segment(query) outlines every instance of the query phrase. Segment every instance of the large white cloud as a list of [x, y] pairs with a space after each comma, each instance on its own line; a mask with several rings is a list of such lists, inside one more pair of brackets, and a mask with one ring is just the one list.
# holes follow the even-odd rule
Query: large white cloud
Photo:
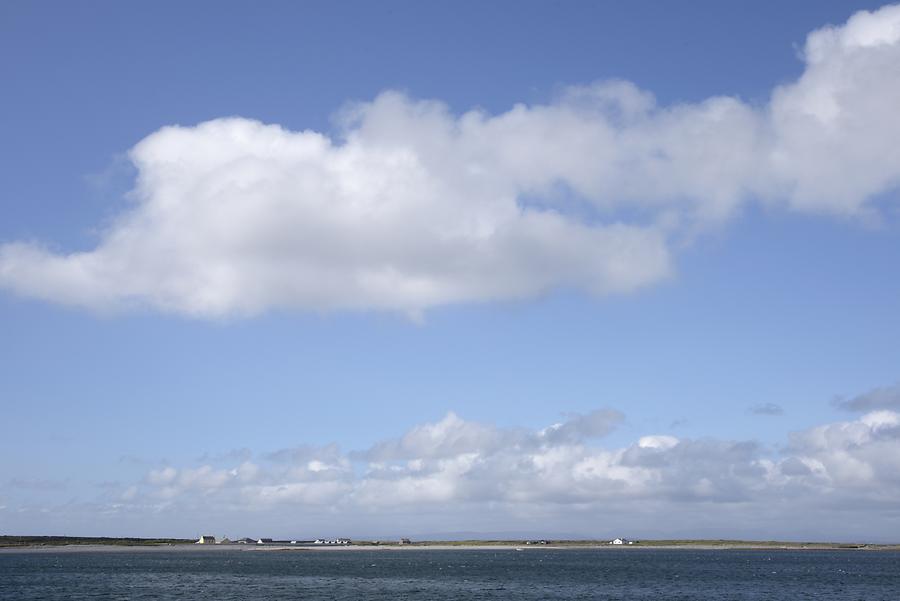
[[203, 317], [250, 314], [273, 308], [397, 310], [412, 313], [447, 303], [530, 297], [558, 287], [575, 287], [597, 295], [631, 291], [672, 274], [671, 241], [731, 217], [743, 204], [755, 201], [813, 213], [864, 216], [877, 212], [878, 197], [900, 185], [900, 116], [900, 5], [855, 14], [844, 26], [820, 29], [807, 37], [804, 72], [798, 80], [774, 90], [768, 103], [758, 107], [731, 97], [715, 97], [693, 104], [658, 106], [651, 94], [623, 80], [570, 88], [549, 105], [517, 106], [497, 116], [477, 110], [454, 116], [441, 102], [418, 101], [393, 91], [343, 110], [340, 135], [334, 139], [312, 131], [294, 132], [242, 118], [217, 119], [191, 127], [166, 127], [145, 138], [129, 153], [138, 173], [134, 197], [92, 250], [58, 254], [32, 242], [0, 245], [0, 285], [23, 295], [100, 310], [139, 306]]

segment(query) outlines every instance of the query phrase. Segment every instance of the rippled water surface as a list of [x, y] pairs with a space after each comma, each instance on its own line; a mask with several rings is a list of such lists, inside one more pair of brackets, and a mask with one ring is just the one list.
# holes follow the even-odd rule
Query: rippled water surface
[[0, 553], [0, 600], [115, 599], [207, 599], [211, 600], [272, 599], [587, 599], [842, 600], [900, 600], [900, 553], [857, 551], [710, 551], [642, 549], [612, 550], [528, 549], [522, 553], [512, 550], [478, 550], [278, 551], [165, 551]]

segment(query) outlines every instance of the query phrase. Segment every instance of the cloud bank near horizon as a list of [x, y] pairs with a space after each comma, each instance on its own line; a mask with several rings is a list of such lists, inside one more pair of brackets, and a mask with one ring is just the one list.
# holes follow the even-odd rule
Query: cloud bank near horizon
[[32, 241], [0, 245], [0, 286], [24, 296], [101, 311], [145, 308], [203, 318], [251, 315], [274, 309], [317, 310], [386, 310], [417, 314], [432, 307], [455, 303], [528, 298], [559, 288], [580, 289], [597, 296], [637, 290], [673, 276], [675, 244], [730, 219], [750, 202], [811, 214], [866, 218], [878, 215], [879, 198], [900, 186], [900, 118], [900, 5], [854, 14], [843, 26], [822, 28], [808, 35], [803, 54], [806, 69], [796, 81], [776, 87], [763, 107], [722, 95], [696, 103], [659, 106], [651, 93], [623, 80], [571, 87], [547, 105], [520, 105], [495, 116], [476, 109], [456, 116], [442, 102], [416, 100], [393, 90], [343, 110], [337, 138], [312, 131], [297, 132], [239, 117], [218, 119], [190, 127], [164, 127], [138, 143], [128, 155], [138, 171], [132, 201], [106, 230], [93, 250], [57, 254]]
[[400, 437], [382, 441], [365, 450], [345, 452], [335, 445], [298, 447], [265, 454], [242, 453], [187, 465], [165, 465], [146, 471], [141, 481], [108, 487], [105, 504], [34, 509], [43, 520], [66, 519], [83, 510], [85, 523], [112, 524], [135, 523], [134, 527], [228, 529], [241, 536], [267, 526], [292, 536], [323, 530], [382, 535], [401, 532], [486, 531], [576, 532], [584, 536], [603, 536], [623, 532], [641, 536], [790, 536], [811, 539], [897, 539], [900, 516], [895, 505], [900, 491], [900, 413], [888, 410], [871, 411], [847, 421], [824, 424], [794, 433], [782, 444], [771, 448], [752, 441], [680, 438], [665, 434], [646, 434], [623, 446], [609, 447], [603, 439], [624, 420], [620, 412], [603, 409], [537, 430], [510, 429], [469, 421], [450, 413], [438, 421], [414, 427]]

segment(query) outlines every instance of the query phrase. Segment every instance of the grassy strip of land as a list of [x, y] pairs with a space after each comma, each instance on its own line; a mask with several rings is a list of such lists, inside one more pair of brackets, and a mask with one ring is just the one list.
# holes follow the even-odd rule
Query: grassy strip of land
[[0, 536], [0, 547], [24, 547], [47, 546], [76, 545], [106, 545], [129, 546], [145, 546], [192, 543], [194, 540], [184, 539], [154, 538], [127, 538], [105, 537], [79, 537], [57, 536], [7, 536]]
[[742, 547], [765, 548], [798, 548], [809, 549], [820, 548], [824, 549], [845, 548], [862, 548], [870, 545], [863, 543], [850, 543], [785, 541], [769, 540], [762, 540], [758, 541], [748, 540], [713, 539], [662, 539], [658, 540], [642, 540], [633, 544], [637, 546], [672, 547], [692, 546], [715, 547]]
[[[699, 547], [728, 548], [817, 549], [824, 549], [880, 547], [896, 547], [896, 545], [874, 545], [863, 543], [805, 542], [797, 541], [714, 539], [654, 539], [648, 540], [634, 541], [620, 546], [625, 547]], [[520, 547], [524, 545], [532, 546], [579, 547], [613, 546], [608, 541], [591, 539], [577, 540], [533, 540], [529, 541], [515, 540], [479, 540], [429, 541], [416, 541], [408, 544], [415, 546], [445, 546], [456, 547], [489, 546], [507, 546]], [[373, 544], [355, 540], [353, 544]]]
[[[880, 544], [782, 541], [770, 540], [757, 541], [729, 539], [655, 539], [649, 540], [631, 541], [616, 548], [650, 548], [761, 549], [900, 549], [900, 545]], [[377, 541], [355, 540], [349, 544], [354, 547], [394, 547], [437, 548], [520, 547], [614, 547], [609, 541], [592, 539], [574, 540], [503, 540], [474, 539], [470, 540], [416, 540], [401, 544], [397, 541]], [[195, 539], [159, 538], [40, 536], [17, 536], [5, 535], [0, 537], [0, 548], [23, 548], [90, 545], [111, 546], [138, 546], [143, 547], [192, 544]], [[244, 546], [231, 543], [220, 546]], [[278, 545], [269, 544], [264, 547], [275, 547]], [[257, 545], [248, 545], [253, 549]]]

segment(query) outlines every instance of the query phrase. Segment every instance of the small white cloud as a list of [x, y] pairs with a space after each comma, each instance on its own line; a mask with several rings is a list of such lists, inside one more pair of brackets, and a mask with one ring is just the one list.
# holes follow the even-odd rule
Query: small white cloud
[[147, 475], [146, 479], [148, 483], [156, 485], [164, 485], [173, 482], [178, 474], [177, 470], [170, 466], [168, 466], [163, 468], [150, 471]]
[[874, 431], [896, 428], [900, 423], [900, 414], [887, 410], [881, 410], [869, 413], [862, 416], [859, 421], [869, 427]]
[[463, 420], [451, 411], [440, 421], [415, 427], [400, 439], [387, 441], [378, 444], [364, 454], [365, 459], [375, 462], [410, 459], [437, 458], [458, 455], [476, 450], [481, 451], [498, 447], [506, 442], [501, 433], [489, 426]]
[[637, 444], [640, 448], [657, 449], [669, 449], [677, 445], [679, 441], [676, 437], [665, 435], [652, 435], [650, 436], [644, 436], [639, 439]]

